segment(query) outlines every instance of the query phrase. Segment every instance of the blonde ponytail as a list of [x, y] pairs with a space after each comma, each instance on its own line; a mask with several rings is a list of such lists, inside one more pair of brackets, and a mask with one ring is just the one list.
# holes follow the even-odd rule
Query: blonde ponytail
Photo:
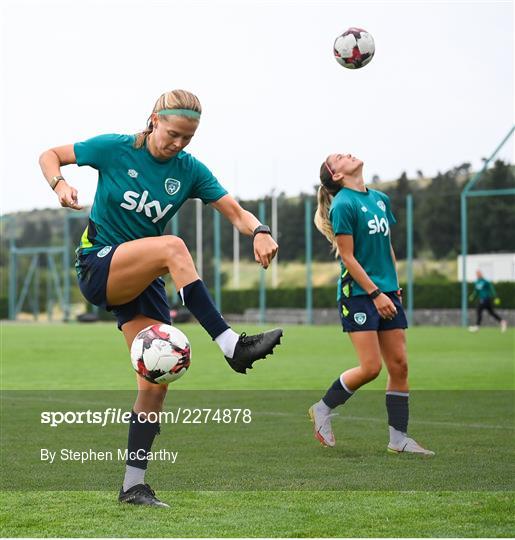
[[331, 245], [331, 251], [334, 251], [337, 257], [337, 248], [336, 239], [329, 216], [329, 212], [333, 197], [324, 185], [321, 185], [318, 190], [317, 198], [318, 204], [314, 219], [314, 223], [318, 230], [324, 235]]
[[338, 257], [338, 253], [336, 239], [329, 216], [329, 212], [333, 198], [340, 190], [342, 186], [333, 180], [333, 175], [326, 159], [322, 164], [320, 168], [320, 180], [321, 184], [319, 187], [317, 197], [318, 204], [314, 220], [315, 225], [320, 232], [325, 236], [331, 245], [331, 251], [335, 253], [335, 257]]

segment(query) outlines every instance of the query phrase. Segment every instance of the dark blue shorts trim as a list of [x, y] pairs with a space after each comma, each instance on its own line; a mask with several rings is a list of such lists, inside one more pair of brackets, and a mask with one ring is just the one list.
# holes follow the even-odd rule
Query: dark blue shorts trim
[[387, 295], [393, 302], [397, 310], [397, 315], [391, 320], [382, 319], [379, 314], [372, 300], [366, 295], [359, 295], [341, 299], [338, 304], [340, 318], [344, 332], [373, 331], [382, 331], [396, 329], [406, 329], [408, 326], [407, 321], [400, 297], [396, 292], [388, 292]]
[[143, 315], [167, 324], [171, 324], [170, 309], [166, 293], [164, 280], [160, 277], [155, 280], [138, 296], [128, 303], [121, 305], [107, 305], [106, 288], [110, 265], [113, 256], [119, 245], [105, 247], [100, 250], [85, 254], [77, 253], [76, 268], [80, 289], [84, 297], [92, 304], [112, 312], [116, 317], [119, 329], [127, 322], [133, 319], [138, 315]]

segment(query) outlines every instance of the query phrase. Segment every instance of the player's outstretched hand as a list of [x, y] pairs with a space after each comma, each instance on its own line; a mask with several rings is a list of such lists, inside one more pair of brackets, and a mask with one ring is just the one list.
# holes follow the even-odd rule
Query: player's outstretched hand
[[78, 200], [78, 193], [76, 189], [65, 182], [66, 181], [61, 180], [54, 189], [58, 197], [61, 206], [71, 208], [77, 210], [81, 210], [83, 207], [79, 205]]
[[277, 253], [278, 249], [278, 245], [272, 237], [268, 234], [257, 234], [254, 239], [254, 245], [253, 243], [255, 259], [262, 267], [266, 269], [270, 264], [272, 260]]

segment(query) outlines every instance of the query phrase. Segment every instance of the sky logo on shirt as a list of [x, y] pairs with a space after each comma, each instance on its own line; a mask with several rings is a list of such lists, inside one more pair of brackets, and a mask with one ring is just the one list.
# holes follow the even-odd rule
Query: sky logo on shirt
[[173, 206], [173, 204], [169, 204], [162, 210], [160, 202], [156, 200], [148, 202], [146, 202], [150, 193], [146, 190], [140, 195], [139, 193], [132, 191], [126, 191], [123, 196], [123, 197], [126, 202], [120, 204], [121, 207], [130, 211], [134, 210], [138, 213], [144, 212], [147, 217], [152, 218], [152, 223], [156, 223], [162, 219]]
[[378, 234], [382, 233], [385, 237], [389, 235], [389, 224], [385, 216], [379, 219], [377, 215], [374, 215], [374, 219], [369, 220], [367, 223], [369, 230], [369, 235]]

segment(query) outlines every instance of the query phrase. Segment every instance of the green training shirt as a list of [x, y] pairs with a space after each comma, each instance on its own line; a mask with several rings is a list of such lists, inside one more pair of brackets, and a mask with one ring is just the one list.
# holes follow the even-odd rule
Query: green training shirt
[[[391, 210], [388, 195], [372, 189], [362, 192], [343, 187], [335, 196], [331, 205], [329, 215], [333, 230], [335, 235], [352, 235], [354, 243], [354, 256], [374, 283], [384, 292], [396, 291], [399, 287], [397, 275], [391, 251], [390, 226], [396, 222]], [[338, 282], [338, 301], [343, 295], [347, 297], [367, 294], [357, 282], [353, 280], [341, 261], [342, 272]]]
[[483, 278], [482, 278], [475, 281], [474, 288], [474, 297], [479, 297], [480, 302], [481, 301], [497, 297], [496, 296], [496, 292], [493, 284], [489, 281]]
[[188, 198], [200, 198], [205, 204], [216, 201], [227, 193], [207, 167], [188, 153], [182, 151], [167, 161], [162, 161], [155, 159], [144, 145], [141, 149], [134, 148], [135, 135], [106, 134], [74, 144], [77, 165], [81, 166], [88, 165], [98, 170], [98, 183], [88, 225], [82, 236], [79, 249], [82, 253], [86, 253], [139, 238], [159, 236], [163, 234], [166, 224]]

